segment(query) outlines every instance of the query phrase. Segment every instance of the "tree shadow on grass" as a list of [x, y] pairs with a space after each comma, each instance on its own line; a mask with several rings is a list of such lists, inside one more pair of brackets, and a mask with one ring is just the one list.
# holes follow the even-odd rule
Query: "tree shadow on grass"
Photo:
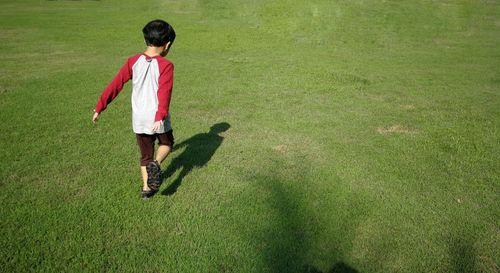
[[476, 252], [473, 246], [473, 242], [465, 236], [457, 236], [457, 238], [454, 238], [450, 246], [450, 255], [452, 263], [453, 268], [453, 272], [458, 273], [470, 273], [479, 272], [476, 267], [477, 262], [476, 259]]
[[[316, 234], [320, 225], [317, 221], [313, 211], [302, 203], [301, 197], [304, 193], [303, 189], [297, 188], [290, 188], [284, 185], [289, 184], [274, 176], [262, 177], [256, 176], [257, 184], [268, 192], [270, 195], [269, 203], [271, 210], [275, 212], [275, 217], [270, 229], [262, 235], [260, 230], [252, 236], [252, 240], [264, 240], [265, 246], [261, 251], [261, 255], [265, 260], [270, 272], [305, 273], [359, 273], [357, 270], [342, 261], [344, 257], [342, 250], [335, 247], [333, 260], [335, 261], [332, 267], [327, 271], [323, 271], [310, 264], [310, 257], [308, 257], [308, 252], [316, 247], [310, 237]], [[344, 219], [341, 225], [345, 227], [342, 237], [349, 238], [349, 231], [354, 229], [359, 219], [353, 216], [353, 219]], [[357, 199], [353, 195], [353, 203]]]
[[186, 147], [182, 153], [172, 160], [167, 169], [163, 172], [162, 181], [173, 175], [176, 171], [181, 170], [180, 174], [177, 177], [166, 189], [162, 191], [162, 195], [173, 195], [181, 184], [185, 176], [186, 176], [195, 168], [204, 166], [208, 163], [219, 147], [221, 145], [224, 138], [218, 134], [230, 129], [230, 124], [223, 122], [212, 125], [208, 133], [199, 133], [180, 143], [175, 145], [175, 149]]
[[303, 273], [359, 273], [358, 271], [346, 264], [342, 262], [339, 262], [335, 264], [334, 265], [329, 271], [325, 272], [319, 270], [313, 266], [306, 266], [306, 267]]

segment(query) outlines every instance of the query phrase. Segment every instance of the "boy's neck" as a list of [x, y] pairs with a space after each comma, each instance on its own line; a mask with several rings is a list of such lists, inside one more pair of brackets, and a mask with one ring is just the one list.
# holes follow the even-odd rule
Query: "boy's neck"
[[158, 56], [160, 56], [164, 50], [164, 47], [160, 47], [148, 46], [147, 47], [144, 53], [145, 54], [151, 57]]

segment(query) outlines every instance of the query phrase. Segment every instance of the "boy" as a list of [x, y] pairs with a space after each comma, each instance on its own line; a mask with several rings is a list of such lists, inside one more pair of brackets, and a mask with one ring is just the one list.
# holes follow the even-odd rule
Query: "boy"
[[[152, 196], [158, 191], [161, 181], [161, 173], [160, 164], [168, 155], [172, 149], [174, 143], [169, 112], [169, 107], [173, 83], [173, 64], [165, 58], [175, 38], [175, 33], [172, 27], [166, 22], [162, 20], [152, 20], [142, 29], [147, 47], [144, 53], [137, 54], [129, 58], [120, 70], [118, 74], [105, 89], [97, 102], [92, 120], [95, 125], [101, 113], [107, 106], [119, 93], [126, 82], [132, 79], [132, 122], [133, 128], [141, 154], [140, 167], [143, 183], [141, 198], [146, 199]], [[155, 160], [153, 160], [154, 150], [154, 143], [157, 138], [159, 142]]]

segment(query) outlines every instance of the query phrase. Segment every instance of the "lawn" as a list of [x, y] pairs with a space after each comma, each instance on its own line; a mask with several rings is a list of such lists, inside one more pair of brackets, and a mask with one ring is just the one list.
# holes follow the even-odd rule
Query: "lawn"
[[[344, 1], [252, 0], [102, 0], [88, 1], [4, 0], [0, 2], [0, 197], [1, 203], [0, 272], [291, 272], [303, 273], [428, 272], [499, 272], [500, 258], [500, 0], [419, 1], [403, 0]], [[176, 66], [171, 112], [177, 147], [162, 165], [168, 175], [156, 197], [146, 201], [140, 199], [139, 153], [131, 127], [130, 83], [102, 115], [97, 125], [91, 124], [92, 111], [101, 92], [128, 57], [145, 49], [141, 31], [145, 23], [160, 17], [173, 25], [178, 36], [168, 57]]]

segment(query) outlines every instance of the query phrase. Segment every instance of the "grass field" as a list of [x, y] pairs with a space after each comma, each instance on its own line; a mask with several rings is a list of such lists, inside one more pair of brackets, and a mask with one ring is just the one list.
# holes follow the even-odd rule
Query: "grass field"
[[[409, 0], [337, 1], [194, 0], [10, 1], [0, 1], [0, 171], [1, 203], [0, 272], [350, 272], [500, 272], [500, 0], [459, 0], [413, 1]], [[131, 127], [130, 84], [108, 108], [95, 127], [91, 122], [92, 110], [100, 93], [128, 57], [145, 49], [140, 31], [146, 22], [161, 17], [173, 25], [178, 35], [168, 58], [175, 64], [175, 80], [171, 111], [177, 149], [162, 165], [170, 174], [155, 197], [146, 201], [140, 199], [139, 153]]]

